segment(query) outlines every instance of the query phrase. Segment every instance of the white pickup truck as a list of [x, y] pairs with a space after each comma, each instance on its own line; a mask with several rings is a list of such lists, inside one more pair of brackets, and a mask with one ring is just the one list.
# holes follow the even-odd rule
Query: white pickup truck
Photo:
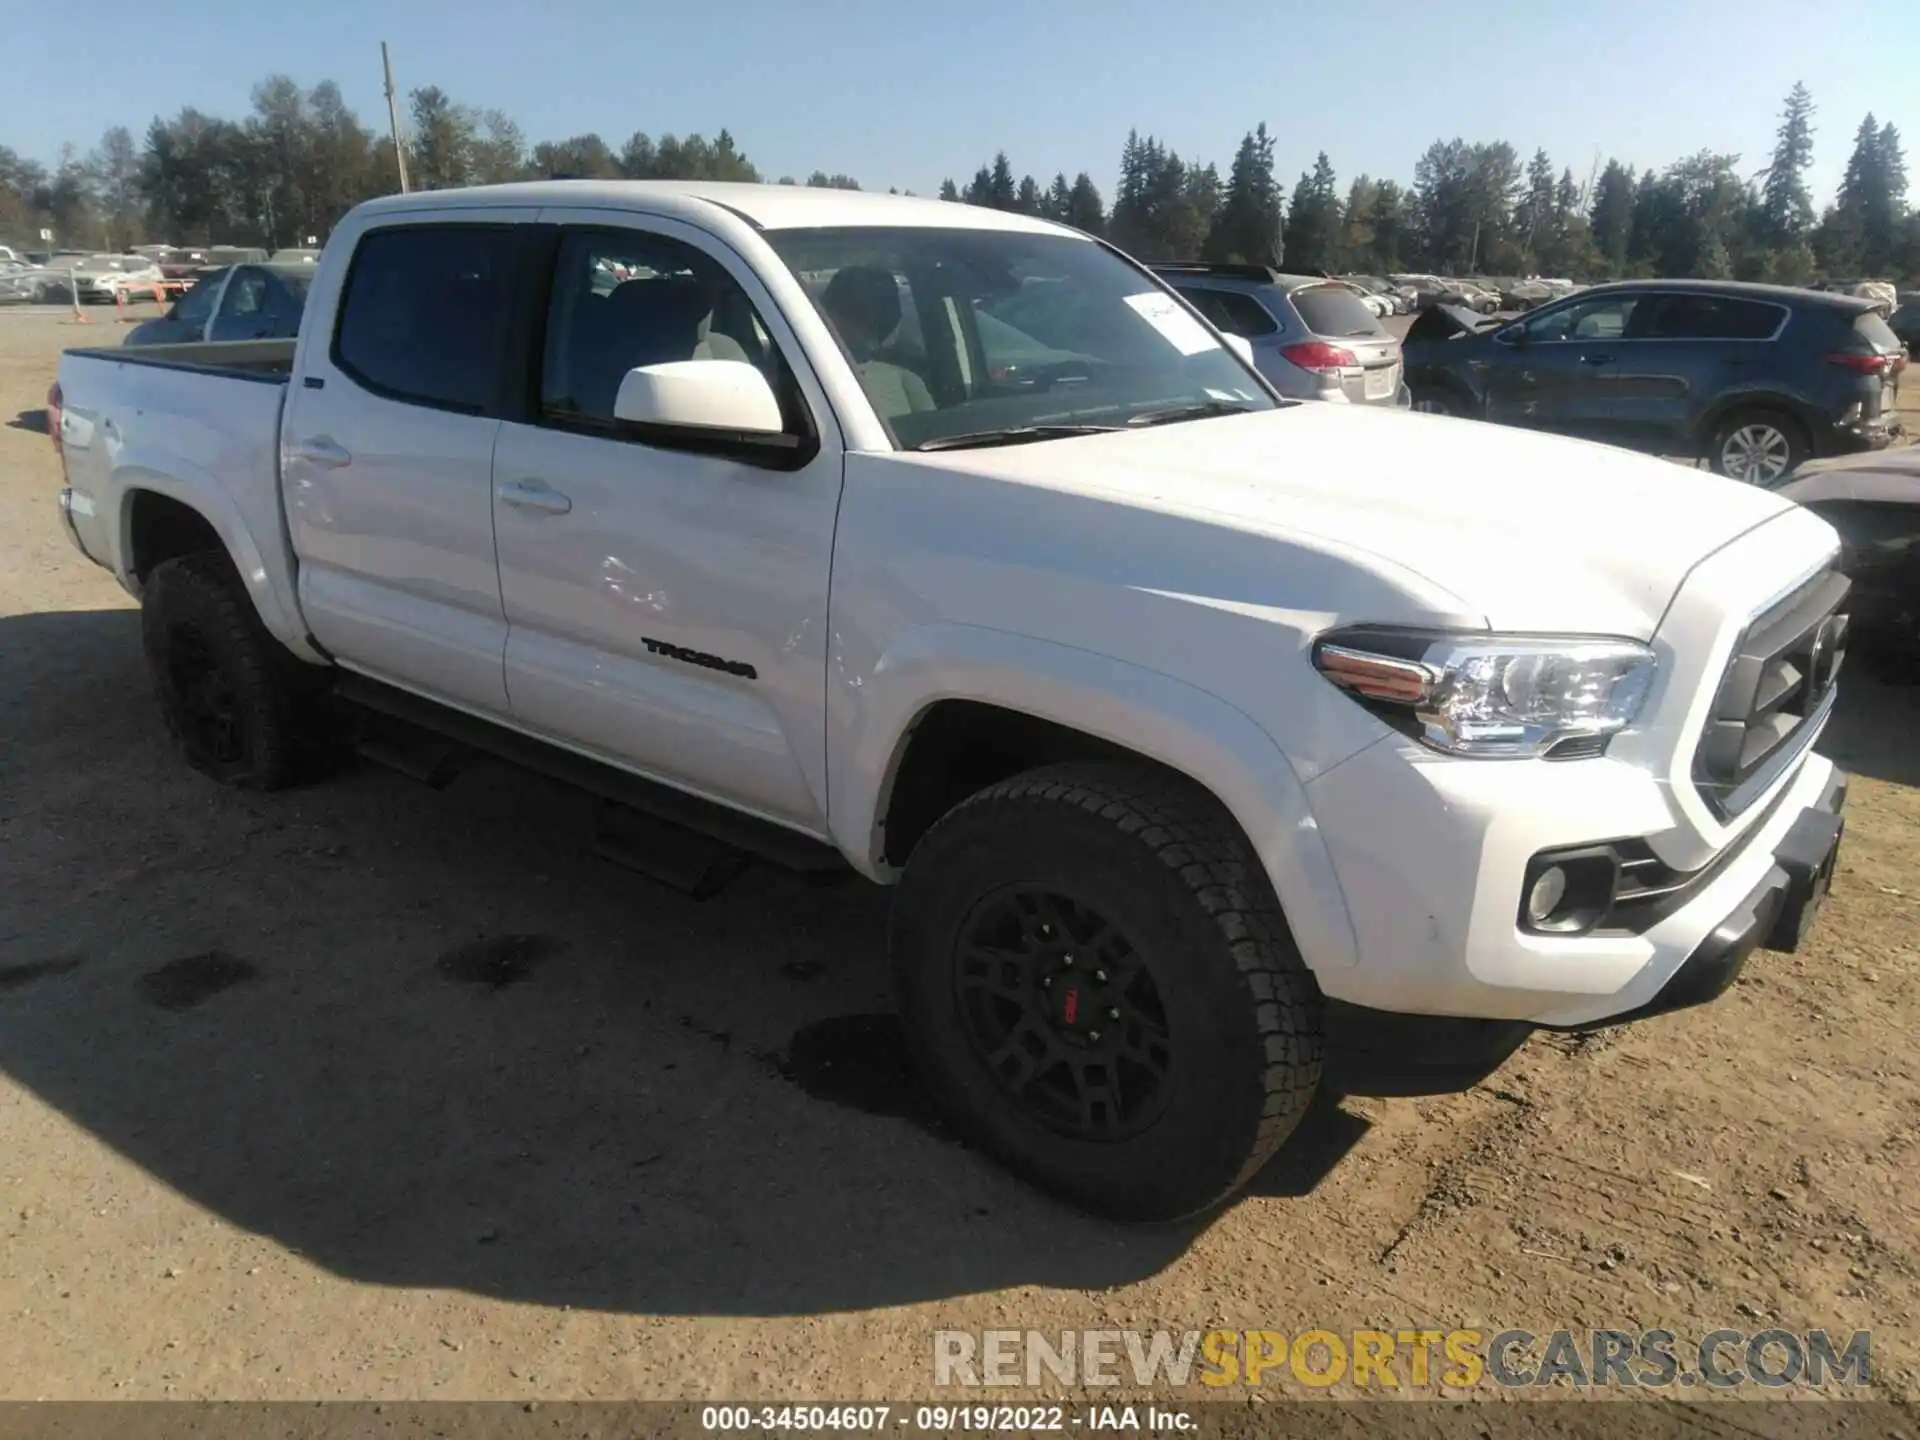
[[393, 197], [354, 210], [319, 262], [297, 342], [67, 352], [53, 399], [72, 540], [142, 601], [144, 643], [165, 720], [191, 765], [228, 784], [273, 787], [310, 773], [352, 715], [381, 712], [620, 793], [664, 794], [735, 839], [751, 831], [898, 887], [890, 946], [901, 1012], [933, 1090], [966, 1133], [1041, 1185], [1107, 1213], [1168, 1218], [1208, 1207], [1244, 1183], [1295, 1127], [1319, 1081], [1330, 1017], [1414, 1051], [1462, 1017], [1498, 1030], [1590, 1027], [1704, 1001], [1724, 990], [1755, 947], [1797, 945], [1830, 880], [1846, 781], [1813, 747], [1833, 706], [1847, 592], [1828, 525], [1764, 491], [1608, 448], [1447, 419], [1279, 401], [1232, 346], [1150, 273], [1100, 241], [1046, 222], [948, 203], [787, 187], [572, 181]]

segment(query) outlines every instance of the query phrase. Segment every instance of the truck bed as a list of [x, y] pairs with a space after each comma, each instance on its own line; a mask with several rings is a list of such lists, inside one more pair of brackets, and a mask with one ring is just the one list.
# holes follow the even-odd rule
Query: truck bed
[[123, 547], [130, 531], [129, 492], [146, 495], [148, 504], [175, 498], [210, 524], [233, 560], [271, 633], [298, 652], [305, 640], [294, 595], [293, 558], [285, 534], [278, 470], [281, 413], [289, 386], [295, 340], [281, 339], [67, 350], [58, 373], [62, 404], [59, 435], [69, 488], [67, 515], [80, 549], [138, 594], [141, 563]]
[[281, 339], [175, 343], [137, 346], [75, 348], [66, 354], [114, 362], [217, 373], [250, 380], [280, 383], [290, 378], [297, 341], [291, 338]]

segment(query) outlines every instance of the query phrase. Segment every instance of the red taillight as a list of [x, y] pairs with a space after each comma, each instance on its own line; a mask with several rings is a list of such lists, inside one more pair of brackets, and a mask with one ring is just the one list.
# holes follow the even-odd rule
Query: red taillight
[[47, 431], [57, 452], [61, 445], [63, 402], [63, 392], [57, 380], [51, 385], [47, 395], [46, 410]]
[[1358, 366], [1357, 357], [1348, 349], [1317, 340], [1310, 340], [1283, 347], [1280, 353], [1295, 365], [1307, 370], [1325, 373]]
[[1823, 356], [1824, 361], [1857, 374], [1866, 375], [1880, 374], [1891, 367], [1893, 358], [1875, 353], [1839, 352]]

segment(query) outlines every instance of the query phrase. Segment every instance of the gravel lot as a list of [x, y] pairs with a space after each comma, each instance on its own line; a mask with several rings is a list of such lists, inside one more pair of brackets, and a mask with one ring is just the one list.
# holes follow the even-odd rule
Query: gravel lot
[[506, 770], [476, 770], [442, 793], [368, 766], [317, 789], [264, 797], [218, 791], [175, 761], [150, 704], [131, 601], [65, 543], [53, 503], [60, 476], [40, 410], [61, 347], [119, 340], [110, 311], [82, 329], [54, 312], [0, 312], [0, 1327], [0, 1398], [928, 1397], [935, 1327], [1532, 1327], [1871, 1329], [1880, 1393], [1920, 1390], [1920, 1226], [1910, 1188], [1920, 1103], [1911, 1037], [1920, 1003], [1920, 755], [1913, 743], [1920, 691], [1883, 689], [1856, 674], [1826, 748], [1858, 772], [1839, 879], [1809, 950], [1762, 955], [1719, 1005], [1592, 1038], [1538, 1038], [1469, 1093], [1420, 1099], [1330, 1098], [1239, 1204], [1202, 1226], [1134, 1230], [1094, 1222], [1046, 1201], [927, 1127], [884, 1015], [883, 894], [752, 870], [715, 900], [697, 904], [592, 856], [582, 800]]

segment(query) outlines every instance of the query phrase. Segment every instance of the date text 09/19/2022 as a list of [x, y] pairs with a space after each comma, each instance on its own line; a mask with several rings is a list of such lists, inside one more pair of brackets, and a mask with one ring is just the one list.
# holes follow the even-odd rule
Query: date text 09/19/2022
[[742, 1433], [776, 1430], [881, 1434], [893, 1430], [942, 1433], [958, 1431], [999, 1432], [1118, 1432], [1183, 1433], [1195, 1429], [1194, 1417], [1183, 1409], [1153, 1405], [1097, 1405], [1074, 1407], [1055, 1404], [1013, 1405], [968, 1404], [901, 1406], [879, 1405], [782, 1405], [705, 1405], [699, 1414], [702, 1431]]

